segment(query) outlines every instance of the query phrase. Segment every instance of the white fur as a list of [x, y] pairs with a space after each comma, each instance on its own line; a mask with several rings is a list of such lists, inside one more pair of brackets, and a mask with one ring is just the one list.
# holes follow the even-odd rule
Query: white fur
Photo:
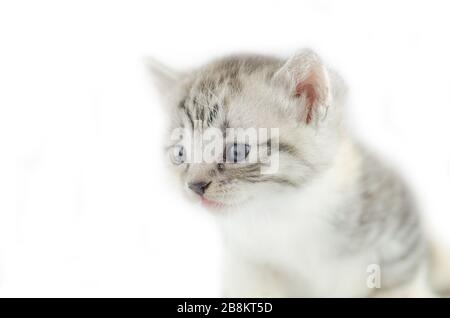
[[268, 195], [265, 201], [260, 200], [244, 207], [245, 213], [233, 211], [225, 216], [219, 216], [218, 219], [226, 237], [227, 259], [225, 273], [225, 294], [235, 296], [345, 296], [351, 297], [366, 296], [372, 291], [366, 285], [367, 274], [366, 270], [373, 256], [370, 252], [364, 253], [350, 259], [343, 258], [336, 255], [334, 245], [339, 239], [331, 234], [328, 219], [333, 208], [338, 206], [346, 199], [344, 193], [351, 188], [357, 177], [359, 158], [351, 143], [347, 142], [342, 145], [334, 165], [320, 177], [314, 180], [300, 190], [295, 190], [285, 194]]

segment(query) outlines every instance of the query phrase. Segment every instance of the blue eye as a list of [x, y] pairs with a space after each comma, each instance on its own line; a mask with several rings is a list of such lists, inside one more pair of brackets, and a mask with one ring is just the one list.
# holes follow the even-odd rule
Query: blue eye
[[181, 145], [175, 145], [173, 148], [171, 156], [172, 162], [177, 165], [179, 165], [185, 162], [185, 151], [183, 146]]
[[234, 143], [236, 144], [232, 144], [227, 147], [226, 156], [227, 162], [233, 162], [235, 163], [240, 162], [245, 160], [250, 151], [250, 145], [246, 144], [238, 144]]

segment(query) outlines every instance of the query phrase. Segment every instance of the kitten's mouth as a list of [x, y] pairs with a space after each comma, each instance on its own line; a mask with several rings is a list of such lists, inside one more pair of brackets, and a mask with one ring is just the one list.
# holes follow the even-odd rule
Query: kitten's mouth
[[216, 208], [221, 208], [225, 207], [225, 204], [223, 203], [208, 199], [202, 196], [201, 199], [201, 204], [206, 207], [209, 208], [213, 208], [218, 209]]

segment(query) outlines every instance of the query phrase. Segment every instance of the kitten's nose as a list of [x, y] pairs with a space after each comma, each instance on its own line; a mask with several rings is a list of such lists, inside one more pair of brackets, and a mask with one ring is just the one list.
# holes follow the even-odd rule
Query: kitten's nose
[[188, 185], [189, 188], [200, 196], [203, 195], [206, 189], [210, 184], [212, 182], [207, 182], [202, 181], [198, 182], [190, 182]]

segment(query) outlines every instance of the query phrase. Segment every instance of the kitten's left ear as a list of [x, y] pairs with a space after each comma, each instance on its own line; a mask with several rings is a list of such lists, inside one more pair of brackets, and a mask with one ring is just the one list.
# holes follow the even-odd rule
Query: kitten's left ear
[[160, 62], [153, 58], [147, 57], [145, 59], [145, 63], [150, 72], [156, 86], [161, 96], [166, 97], [177, 88], [179, 82], [182, 74], [180, 74], [169, 67]]
[[273, 79], [281, 84], [289, 90], [288, 94], [297, 100], [299, 118], [307, 124], [313, 121], [317, 121], [325, 116], [328, 107], [331, 103], [331, 95], [330, 82], [327, 69], [323, 64], [317, 54], [310, 50], [303, 50], [290, 58], [275, 74]]

